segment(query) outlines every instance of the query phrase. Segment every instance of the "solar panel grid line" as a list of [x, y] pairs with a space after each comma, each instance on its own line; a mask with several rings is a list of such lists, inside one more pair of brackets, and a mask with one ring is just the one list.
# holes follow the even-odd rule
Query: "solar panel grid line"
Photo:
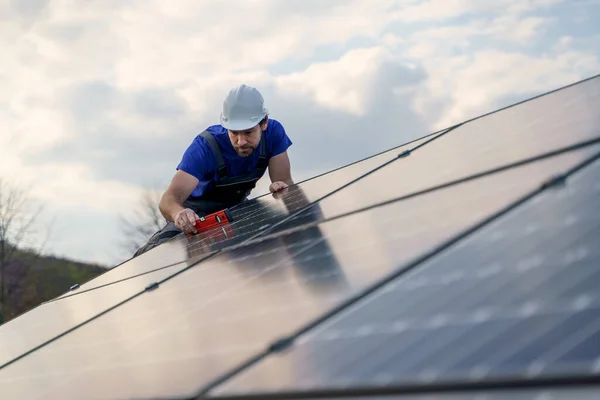
[[[325, 326], [354, 304], [366, 298], [371, 294], [400, 276], [418, 267], [425, 261], [431, 258], [455, 244], [468, 237], [475, 232], [531, 200], [544, 191], [554, 189], [543, 181], [538, 188], [526, 194], [516, 201], [492, 214], [488, 217], [440, 244], [427, 253], [371, 285], [365, 289], [304, 326], [300, 329], [281, 339], [284, 343], [292, 343], [295, 339], [304, 334], [308, 334], [313, 329], [317, 330]], [[269, 352], [259, 355], [243, 364], [204, 386], [198, 393], [197, 398], [203, 398], [207, 396], [211, 398], [228, 398], [228, 395], [211, 395], [210, 392], [215, 388], [265, 358]], [[562, 174], [562, 181], [600, 159], [600, 153], [597, 153], [579, 164]]]

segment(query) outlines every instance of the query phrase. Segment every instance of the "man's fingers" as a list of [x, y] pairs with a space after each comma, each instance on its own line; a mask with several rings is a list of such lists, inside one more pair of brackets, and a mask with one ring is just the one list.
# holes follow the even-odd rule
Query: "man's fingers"
[[193, 214], [194, 213], [186, 213], [187, 221], [189, 224], [194, 225], [195, 225], [195, 218]]
[[277, 182], [273, 182], [270, 186], [270, 191], [273, 193], [277, 192], [289, 186], [284, 182], [280, 181], [275, 181]]
[[192, 209], [188, 209], [183, 210], [177, 215], [175, 223], [181, 230], [187, 233], [197, 233], [195, 226], [196, 224], [196, 214]]
[[186, 210], [184, 218], [185, 218], [185, 225], [188, 232], [192, 233], [196, 233], [196, 229], [195, 227], [196, 221], [194, 212], [190, 210]]

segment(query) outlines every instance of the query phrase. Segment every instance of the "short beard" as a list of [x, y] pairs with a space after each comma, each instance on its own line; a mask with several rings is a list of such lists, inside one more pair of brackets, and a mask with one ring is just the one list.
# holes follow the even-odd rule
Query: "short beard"
[[235, 149], [237, 154], [242, 157], [248, 157], [253, 154], [255, 149], [253, 148], [249, 148], [244, 151], [249, 151], [249, 153], [240, 153], [240, 150], [241, 149], [237, 148]]

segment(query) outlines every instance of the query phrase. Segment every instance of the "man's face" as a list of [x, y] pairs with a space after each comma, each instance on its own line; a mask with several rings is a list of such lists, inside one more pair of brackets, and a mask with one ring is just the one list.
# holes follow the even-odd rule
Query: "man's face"
[[228, 132], [230, 140], [236, 152], [243, 157], [247, 157], [251, 155], [260, 143], [262, 130], [266, 129], [267, 121], [262, 124], [256, 125], [255, 127], [245, 130], [236, 131], [230, 130]]

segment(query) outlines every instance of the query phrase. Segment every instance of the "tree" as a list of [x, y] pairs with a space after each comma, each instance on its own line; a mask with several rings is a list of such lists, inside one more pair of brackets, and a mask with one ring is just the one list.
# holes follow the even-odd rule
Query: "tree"
[[19, 288], [27, 275], [27, 267], [41, 254], [44, 243], [37, 248], [34, 245], [34, 236], [40, 233], [33, 230], [36, 218], [40, 213], [41, 207], [37, 210], [30, 209], [29, 205], [30, 199], [27, 195], [25, 190], [0, 178], [0, 324], [10, 318], [11, 310], [16, 303], [15, 297], [19, 292]]
[[137, 250], [147, 242], [150, 237], [164, 226], [165, 220], [158, 207], [159, 202], [162, 194], [160, 191], [152, 189], [146, 189], [142, 191], [139, 202], [135, 207], [129, 218], [122, 215], [119, 217], [124, 238], [121, 246], [130, 257]]

